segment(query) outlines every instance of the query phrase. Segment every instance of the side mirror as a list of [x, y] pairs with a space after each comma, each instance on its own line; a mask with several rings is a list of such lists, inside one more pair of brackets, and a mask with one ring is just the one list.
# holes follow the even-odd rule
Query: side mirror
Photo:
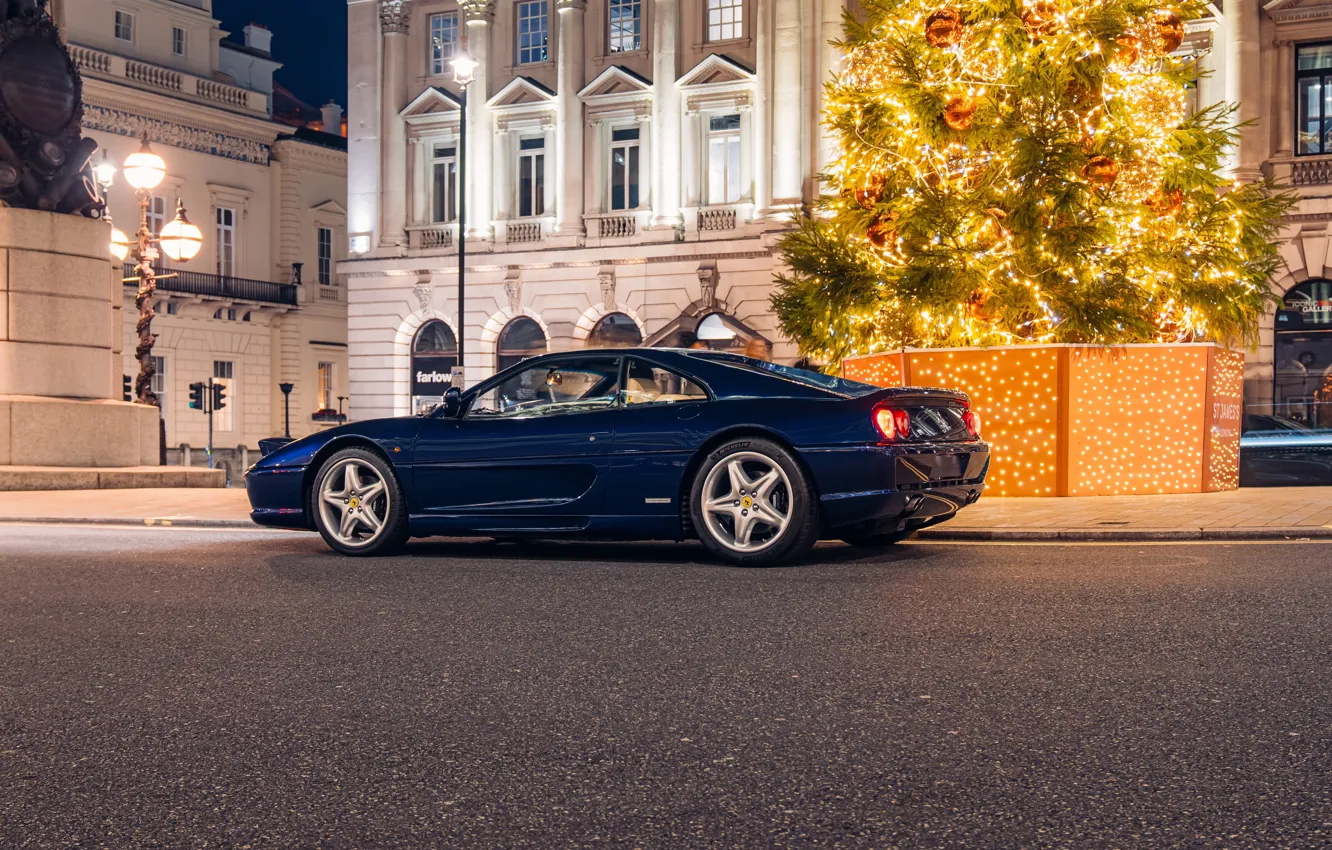
[[443, 396], [443, 416], [446, 418], [456, 418], [462, 413], [462, 392], [456, 387], [450, 387], [445, 392]]

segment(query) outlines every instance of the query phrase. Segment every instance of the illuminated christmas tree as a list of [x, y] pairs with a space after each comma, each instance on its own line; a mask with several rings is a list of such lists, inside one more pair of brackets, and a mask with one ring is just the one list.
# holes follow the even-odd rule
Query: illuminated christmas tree
[[1214, 340], [1234, 345], [1251, 341], [1270, 297], [1267, 280], [1279, 264], [1275, 230], [1293, 200], [1267, 183], [1233, 184], [1221, 174], [1228, 148], [1235, 142], [1231, 105], [1218, 105], [1189, 115], [1189, 91], [1198, 77], [1191, 59], [1172, 56], [1184, 39], [1183, 19], [1199, 14], [1202, 3], [1166, 8], [1135, 0], [975, 0], [939, 6], [939, 0], [866, 0], [861, 20], [847, 18], [844, 71], [828, 88], [826, 123], [840, 140], [841, 154], [824, 175], [830, 191], [817, 213], [781, 245], [790, 268], [773, 300], [784, 330], [809, 356], [835, 365], [842, 357], [897, 348], [1054, 342], [1105, 343]]

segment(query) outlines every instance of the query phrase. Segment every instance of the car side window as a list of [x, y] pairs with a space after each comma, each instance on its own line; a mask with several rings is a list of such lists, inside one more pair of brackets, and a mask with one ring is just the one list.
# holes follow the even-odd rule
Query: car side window
[[677, 373], [631, 357], [627, 365], [625, 385], [622, 394], [625, 405], [631, 407], [659, 404], [673, 404], [708, 401], [706, 390], [688, 378]]
[[580, 413], [612, 408], [619, 394], [619, 358], [612, 356], [591, 356], [545, 362], [519, 371], [482, 389], [467, 411], [466, 418], [519, 418]]

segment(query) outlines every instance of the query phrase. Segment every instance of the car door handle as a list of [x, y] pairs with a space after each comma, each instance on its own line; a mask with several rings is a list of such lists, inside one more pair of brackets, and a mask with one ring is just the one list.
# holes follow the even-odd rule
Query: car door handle
[[677, 419], [685, 421], [695, 418], [700, 414], [702, 409], [700, 405], [689, 405], [678, 410]]

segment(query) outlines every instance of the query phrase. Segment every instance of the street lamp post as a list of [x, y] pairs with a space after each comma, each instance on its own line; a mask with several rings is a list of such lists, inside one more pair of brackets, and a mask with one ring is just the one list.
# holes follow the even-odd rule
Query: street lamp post
[[[197, 255], [202, 245], [202, 232], [186, 218], [183, 203], [178, 203], [176, 218], [164, 227], [159, 235], [152, 233], [148, 218], [153, 192], [166, 177], [165, 161], [152, 150], [145, 135], [141, 148], [127, 158], [123, 167], [126, 180], [136, 192], [140, 208], [140, 223], [134, 242], [129, 242], [120, 231], [113, 229], [111, 253], [122, 260], [129, 254], [136, 268], [134, 278], [127, 278], [126, 282], [138, 281], [139, 287], [135, 301], [140, 316], [136, 325], [139, 341], [135, 354], [139, 362], [139, 373], [134, 386], [135, 401], [158, 407], [160, 403], [152, 389], [152, 380], [155, 370], [152, 360], [152, 349], [157, 336], [150, 331], [155, 312], [153, 306], [157, 280], [175, 275], [157, 275], [152, 264], [160, 256], [158, 248], [174, 262], [187, 262]], [[108, 189], [115, 170], [105, 155], [98, 167], [100, 179]]]
[[460, 88], [459, 175], [458, 246], [458, 297], [456, 342], [457, 346], [457, 362], [453, 374], [453, 385], [459, 389], [465, 387], [465, 281], [466, 277], [467, 185], [467, 114], [468, 86], [474, 81], [477, 62], [467, 52], [460, 52], [450, 61], [454, 71], [454, 81]]
[[290, 410], [289, 403], [290, 395], [294, 388], [294, 383], [283, 382], [279, 384], [279, 388], [284, 396], [284, 437], [290, 438]]

